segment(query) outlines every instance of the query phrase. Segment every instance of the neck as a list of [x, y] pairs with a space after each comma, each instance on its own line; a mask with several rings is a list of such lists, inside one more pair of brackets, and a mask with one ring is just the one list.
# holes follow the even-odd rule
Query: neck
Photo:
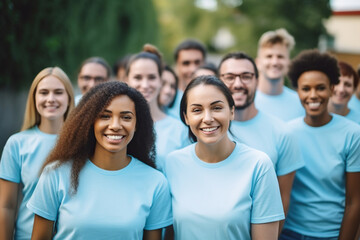
[[126, 150], [114, 153], [103, 149], [102, 147], [97, 144], [95, 147], [95, 151], [93, 156], [90, 159], [94, 164], [100, 168], [111, 171], [119, 170], [124, 168], [130, 163], [131, 157], [127, 156], [127, 152]]
[[184, 92], [184, 91], [186, 87], [186, 83], [185, 82], [187, 81], [183, 80], [180, 80], [179, 78], [178, 89], [180, 90]]
[[150, 111], [152, 118], [154, 122], [161, 120], [166, 117], [166, 115], [160, 108], [157, 102], [158, 101], [152, 101], [154, 102], [149, 102]]
[[309, 125], [309, 126], [316, 127], [320, 127], [325, 125], [331, 121], [332, 117], [328, 112], [327, 112], [320, 116], [314, 116], [314, 117], [306, 115], [304, 119], [305, 123]]
[[43, 133], [53, 134], [57, 134], [59, 133], [61, 128], [63, 124], [63, 119], [61, 118], [54, 120], [50, 120], [43, 118], [41, 118], [41, 121], [38, 127], [40, 131], [45, 132]]
[[212, 145], [206, 144], [199, 142], [197, 143], [195, 147], [196, 155], [203, 161], [209, 163], [216, 163], [220, 162], [224, 160], [231, 154], [235, 147], [235, 143], [230, 140], [227, 136], [219, 143]]
[[274, 80], [275, 79], [268, 79], [264, 76], [261, 74], [260, 73], [259, 80], [259, 81], [257, 89], [263, 93], [269, 95], [280, 95], [283, 91], [283, 89], [284, 79], [282, 78]]
[[328, 108], [329, 112], [331, 112], [339, 115], [346, 116], [350, 111], [350, 110], [347, 105], [339, 104], [335, 104], [330, 101], [329, 100]]
[[239, 121], [247, 121], [253, 118], [257, 115], [258, 111], [255, 106], [255, 105], [254, 101], [251, 105], [244, 109], [235, 109], [235, 115], [234, 120]]

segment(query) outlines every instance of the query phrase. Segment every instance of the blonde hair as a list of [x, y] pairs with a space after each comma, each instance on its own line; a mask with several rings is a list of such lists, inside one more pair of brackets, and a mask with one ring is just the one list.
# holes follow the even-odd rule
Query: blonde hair
[[286, 46], [289, 51], [291, 51], [295, 45], [295, 41], [292, 35], [289, 34], [284, 28], [280, 28], [273, 31], [269, 31], [264, 33], [260, 38], [258, 44], [258, 49], [265, 47], [270, 47], [276, 44], [282, 44]]
[[68, 95], [69, 99], [69, 105], [67, 110], [64, 115], [64, 122], [67, 117], [70, 111], [74, 109], [75, 105], [74, 104], [74, 94], [72, 85], [70, 80], [66, 73], [62, 69], [58, 67], [48, 67], [39, 72], [33, 81], [29, 90], [25, 111], [23, 124], [21, 128], [21, 132], [22, 131], [26, 130], [40, 124], [41, 117], [36, 108], [35, 100], [35, 96], [36, 90], [38, 85], [41, 80], [48, 76], [53, 76], [60, 80], [63, 84]]

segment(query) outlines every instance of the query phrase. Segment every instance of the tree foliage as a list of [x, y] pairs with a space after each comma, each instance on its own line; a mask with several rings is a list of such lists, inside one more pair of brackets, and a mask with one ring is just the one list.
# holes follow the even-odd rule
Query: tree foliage
[[27, 88], [37, 73], [43, 68], [56, 65], [62, 67], [70, 77], [75, 77], [78, 66], [84, 59], [93, 56], [102, 56], [111, 64], [115, 62], [117, 58], [129, 52], [137, 52], [141, 50], [141, 46], [146, 42], [158, 44], [158, 26], [155, 9], [151, 1], [143, 0], [122, 1], [116, 0], [95, 0], [91, 1], [85, 0], [72, 1], [68, 0], [3, 0], [0, 4], [0, 29], [1, 33], [0, 44], [2, 52], [0, 56], [1, 70], [0, 87], [10, 87], [16, 89]]
[[[187, 37], [192, 37], [197, 38], [204, 42], [211, 51], [221, 54], [230, 51], [245, 51], [254, 57], [256, 56], [257, 44], [259, 38], [265, 31], [272, 30], [279, 28], [286, 28], [295, 38], [296, 44], [294, 53], [304, 49], [313, 48], [317, 47], [319, 35], [326, 33], [323, 23], [323, 19], [328, 18], [331, 13], [329, 4], [329, 0], [269, 0], [265, 1], [261, 0], [206, 0], [209, 1], [216, 1], [217, 6], [216, 10], [208, 10], [196, 7], [196, 2], [201, 0], [184, 0], [180, 1], [154, 0], [159, 11], [159, 21], [161, 25], [162, 46], [167, 54], [167, 59], [172, 61], [171, 54], [173, 49], [181, 40]], [[225, 28], [230, 31], [234, 38], [235, 42], [233, 46], [225, 49], [220, 49], [214, 46], [213, 39], [220, 28]]]

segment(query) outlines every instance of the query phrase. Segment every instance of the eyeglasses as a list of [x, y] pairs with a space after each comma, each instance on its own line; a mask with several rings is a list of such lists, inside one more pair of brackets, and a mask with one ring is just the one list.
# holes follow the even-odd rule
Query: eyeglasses
[[87, 81], [89, 81], [93, 79], [96, 81], [94, 82], [104, 82], [106, 79], [103, 77], [98, 76], [94, 77], [87, 75], [83, 75], [85, 76], [80, 76], [80, 79]]
[[255, 74], [256, 73], [246, 72], [244, 73], [238, 74], [228, 73], [222, 74], [220, 75], [222, 80], [228, 84], [233, 84], [235, 81], [237, 76], [238, 78], [239, 76], [240, 81], [245, 84], [247, 84], [251, 83], [252, 80]]

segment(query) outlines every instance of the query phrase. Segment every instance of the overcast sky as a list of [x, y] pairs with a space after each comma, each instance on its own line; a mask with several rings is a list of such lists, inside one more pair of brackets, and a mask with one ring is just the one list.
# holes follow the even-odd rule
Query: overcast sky
[[360, 11], [360, 0], [331, 0], [331, 6], [333, 11]]

